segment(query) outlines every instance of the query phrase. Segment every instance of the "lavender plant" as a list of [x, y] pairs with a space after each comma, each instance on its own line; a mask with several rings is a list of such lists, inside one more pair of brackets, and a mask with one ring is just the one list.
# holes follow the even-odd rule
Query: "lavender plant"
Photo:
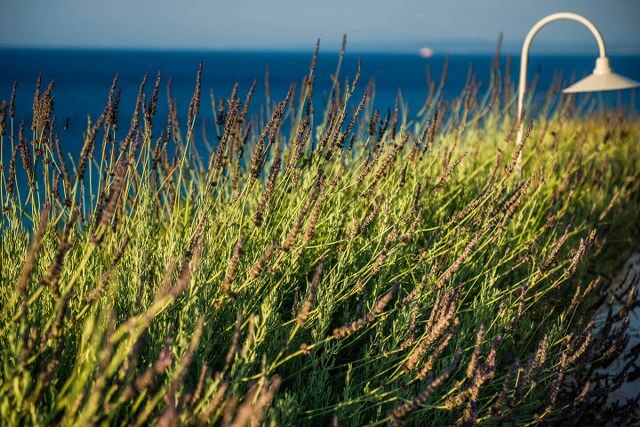
[[[316, 50], [308, 74], [281, 100], [271, 101], [269, 91], [261, 114], [251, 114], [255, 88], [236, 87], [227, 99], [212, 99], [211, 105], [220, 137], [208, 153], [197, 150], [205, 75], [200, 66], [186, 124], [180, 122], [169, 84], [163, 101], [161, 73], [152, 88], [141, 85], [128, 130], [119, 114], [120, 90], [116, 75], [103, 114], [88, 124], [83, 150], [71, 160], [63, 153], [54, 112], [54, 84], [36, 88], [30, 132], [27, 118], [15, 117], [15, 93], [0, 106], [0, 139], [10, 158], [4, 159], [0, 187], [1, 218], [0, 415], [6, 425], [42, 424], [281, 425], [337, 423], [341, 425], [400, 424], [442, 425], [627, 422], [637, 417], [638, 396], [625, 402], [610, 398], [624, 382], [637, 380], [639, 347], [630, 345], [629, 317], [637, 305], [637, 276], [622, 288], [611, 288], [609, 278], [623, 256], [637, 247], [640, 173], [640, 124], [633, 113], [595, 111], [592, 104], [549, 92], [525, 135], [522, 172], [516, 175], [512, 84], [496, 60], [488, 87], [483, 93], [473, 77], [459, 98], [449, 102], [441, 97], [446, 69], [439, 84], [429, 81], [430, 93], [422, 109], [409, 117], [400, 101], [387, 114], [374, 109], [375, 87], [337, 76], [323, 111], [314, 99]], [[156, 118], [157, 102], [169, 103], [168, 119]], [[620, 370], [602, 373], [617, 361]]]

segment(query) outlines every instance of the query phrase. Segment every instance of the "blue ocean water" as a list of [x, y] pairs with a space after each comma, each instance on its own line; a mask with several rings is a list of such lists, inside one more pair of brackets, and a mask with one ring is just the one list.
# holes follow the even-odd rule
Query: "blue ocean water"
[[[139, 83], [146, 72], [149, 76], [147, 92], [151, 92], [157, 71], [162, 71], [164, 83], [171, 75], [173, 96], [177, 98], [181, 114], [186, 115], [189, 101], [192, 95], [199, 61], [204, 61], [202, 111], [209, 114], [208, 123], [212, 125], [208, 90], [212, 88], [216, 97], [228, 98], [235, 83], [239, 83], [239, 94], [242, 98], [256, 78], [258, 85], [253, 104], [256, 109], [265, 102], [264, 75], [268, 66], [270, 77], [271, 99], [277, 101], [285, 95], [291, 82], [299, 82], [308, 71], [312, 52], [225, 52], [130, 51], [3, 49], [0, 53], [0, 99], [9, 99], [13, 82], [18, 81], [16, 117], [30, 125], [33, 93], [37, 76], [41, 71], [44, 85], [50, 80], [55, 80], [55, 113], [60, 124], [69, 119], [70, 126], [61, 136], [62, 147], [74, 154], [82, 144], [82, 132], [86, 129], [87, 115], [97, 117], [105, 107], [109, 87], [115, 74], [119, 74], [122, 89], [121, 122], [125, 132], [134, 105]], [[425, 59], [418, 55], [379, 53], [346, 53], [340, 77], [354, 77], [360, 57], [362, 72], [360, 83], [361, 90], [373, 77], [376, 86], [375, 106], [383, 111], [393, 106], [399, 92], [409, 109], [409, 116], [420, 108], [428, 95], [427, 76], [428, 69], [433, 80], [439, 81], [445, 56], [436, 56]], [[551, 83], [555, 72], [561, 71], [566, 81], [574, 80], [587, 74], [593, 69], [595, 56], [535, 56], [530, 59], [529, 77], [539, 72], [538, 92], [543, 93]], [[488, 85], [489, 71], [493, 59], [491, 55], [450, 55], [444, 97], [452, 98], [461, 94], [470, 68], [485, 89]], [[337, 64], [338, 53], [321, 53], [317, 62], [316, 81], [316, 104], [326, 100]], [[635, 56], [611, 57], [614, 70], [622, 74], [640, 81], [640, 56]], [[638, 98], [630, 90], [623, 93], [610, 93], [596, 100], [609, 108], [619, 103], [627, 107], [638, 108]], [[162, 90], [156, 119], [163, 125], [167, 113], [166, 94]], [[513, 80], [518, 75], [519, 58], [514, 57], [509, 70]], [[506, 61], [504, 56], [501, 60], [504, 72]], [[359, 101], [359, 95], [354, 98], [354, 105]]]

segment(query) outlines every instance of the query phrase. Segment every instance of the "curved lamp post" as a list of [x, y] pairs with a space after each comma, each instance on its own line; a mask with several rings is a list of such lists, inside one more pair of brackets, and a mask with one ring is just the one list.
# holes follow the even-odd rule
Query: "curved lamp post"
[[[599, 48], [599, 56], [596, 60], [596, 64], [592, 74], [563, 90], [563, 93], [573, 93], [628, 89], [638, 87], [640, 83], [614, 73], [611, 68], [606, 53], [605, 43], [599, 31], [589, 20], [578, 14], [566, 12], [562, 12], [549, 15], [542, 19], [533, 26], [526, 37], [522, 48], [520, 70], [517, 111], [517, 119], [520, 123], [516, 142], [519, 146], [523, 143], [524, 127], [523, 115], [524, 99], [526, 88], [526, 76], [529, 50], [532, 41], [538, 31], [551, 22], [564, 19], [577, 21], [587, 27], [595, 37]], [[521, 161], [521, 153], [518, 159], [518, 169]]]

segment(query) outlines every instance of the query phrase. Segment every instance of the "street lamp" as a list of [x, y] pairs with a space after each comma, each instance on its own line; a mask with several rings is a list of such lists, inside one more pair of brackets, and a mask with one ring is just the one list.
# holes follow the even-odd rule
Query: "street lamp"
[[[526, 89], [526, 76], [529, 50], [532, 40], [541, 28], [554, 21], [565, 19], [577, 21], [587, 27], [595, 37], [599, 48], [599, 56], [596, 60], [596, 64], [592, 74], [563, 90], [563, 93], [574, 93], [628, 89], [638, 87], [640, 83], [617, 74], [612, 71], [606, 53], [605, 43], [599, 31], [589, 20], [578, 14], [566, 12], [562, 12], [549, 15], [542, 19], [533, 26], [526, 37], [522, 48], [520, 70], [517, 111], [517, 119], [519, 123], [519, 129], [516, 141], [519, 147], [523, 142], [524, 128], [523, 114], [524, 102], [524, 96]], [[518, 157], [518, 170], [521, 160], [521, 153]]]

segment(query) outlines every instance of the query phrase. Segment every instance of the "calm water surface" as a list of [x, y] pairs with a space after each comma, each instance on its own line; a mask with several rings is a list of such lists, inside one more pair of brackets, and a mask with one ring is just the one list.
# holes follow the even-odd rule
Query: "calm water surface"
[[[173, 96], [177, 98], [181, 114], [185, 117], [193, 90], [199, 60], [204, 61], [203, 87], [203, 107], [209, 112], [209, 89], [212, 88], [216, 97], [228, 97], [235, 82], [239, 83], [240, 96], [244, 96], [254, 80], [259, 80], [253, 104], [256, 109], [265, 101], [264, 70], [269, 69], [272, 100], [279, 100], [285, 95], [290, 84], [301, 80], [308, 71], [312, 51], [303, 53], [265, 52], [208, 52], [69, 50], [48, 50], [0, 49], [0, 99], [8, 99], [14, 79], [18, 81], [17, 118], [30, 124], [33, 92], [38, 73], [42, 72], [44, 84], [51, 79], [55, 80], [55, 111], [59, 124], [69, 119], [70, 126], [61, 139], [64, 148], [71, 152], [79, 152], [88, 114], [95, 118], [101, 113], [107, 100], [108, 89], [115, 74], [119, 73], [122, 88], [121, 119], [122, 127], [126, 127], [134, 105], [139, 83], [145, 74], [149, 74], [148, 93], [152, 90], [155, 74], [160, 70], [164, 76], [172, 78]], [[434, 80], [439, 81], [445, 55], [424, 59], [417, 55], [398, 54], [346, 53], [340, 77], [354, 77], [359, 56], [362, 64], [361, 91], [370, 79], [375, 78], [376, 86], [375, 106], [383, 111], [392, 106], [399, 92], [409, 109], [409, 116], [418, 110], [428, 95], [427, 76], [428, 69]], [[566, 81], [581, 77], [592, 71], [595, 57], [587, 56], [571, 57], [539, 56], [531, 59], [530, 74], [539, 73], [538, 91], [542, 93], [548, 88], [556, 71], [561, 71]], [[470, 68], [486, 89], [492, 57], [488, 55], [453, 55], [450, 59], [444, 96], [450, 98], [457, 96], [463, 88]], [[318, 61], [316, 87], [318, 108], [328, 94], [338, 57], [338, 53], [321, 53]], [[613, 57], [612, 66], [622, 74], [640, 80], [640, 57]], [[637, 108], [639, 103], [629, 90], [622, 94], [610, 93], [598, 101], [604, 106], [614, 106], [619, 103]], [[157, 119], [164, 122], [167, 113], [166, 96], [162, 90]], [[517, 76], [519, 59], [514, 57], [510, 70], [511, 76]], [[354, 103], [358, 102], [362, 92], [358, 92]], [[507, 61], [503, 58], [503, 70]]]

